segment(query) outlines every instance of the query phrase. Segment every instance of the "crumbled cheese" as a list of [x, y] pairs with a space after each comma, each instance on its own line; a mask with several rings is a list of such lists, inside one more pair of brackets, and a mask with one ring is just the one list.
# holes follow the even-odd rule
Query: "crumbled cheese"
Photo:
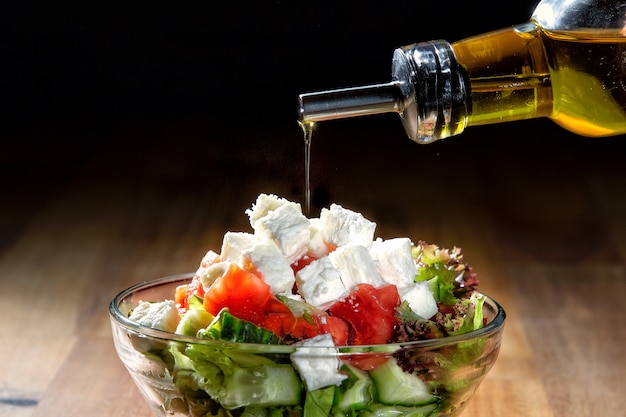
[[134, 308], [129, 318], [134, 321], [142, 325], [156, 329], [174, 333], [180, 320], [180, 317], [174, 301], [168, 300], [159, 302], [150, 302], [140, 301], [138, 305]]
[[292, 205], [285, 204], [270, 212], [256, 221], [253, 226], [256, 235], [262, 238], [266, 238], [274, 241], [282, 251], [288, 262], [291, 264], [301, 258], [307, 253], [310, 240], [310, 222], [299, 210]]
[[359, 284], [369, 284], [375, 287], [379, 287], [385, 284], [377, 270], [375, 264], [366, 247], [356, 244], [347, 244], [347, 245], [339, 247], [328, 255], [328, 257], [334, 267], [338, 269], [344, 285], [348, 291], [352, 290]]
[[294, 274], [289, 263], [283, 255], [281, 251], [273, 241], [267, 240], [257, 240], [251, 248], [244, 250], [241, 254], [242, 258], [247, 258], [256, 268], [260, 273], [265, 282], [269, 285], [270, 290], [273, 294], [277, 294], [291, 292], [295, 282]]
[[288, 200], [272, 194], [260, 194], [257, 198], [256, 202], [253, 204], [251, 209], [246, 210], [246, 214], [248, 215], [251, 226], [254, 227], [255, 222], [263, 217], [265, 217], [270, 212], [275, 210], [284, 205], [292, 205], [298, 212], [303, 213], [299, 203], [292, 202]]
[[219, 265], [220, 263], [220, 255], [211, 250], [209, 250], [202, 259], [200, 265], [197, 270], [195, 274], [200, 280], [205, 290], [218, 278], [224, 273], [226, 269], [223, 265]]
[[404, 289], [404, 291], [400, 292], [400, 297], [402, 301], [407, 301], [412, 311], [424, 319], [429, 319], [438, 312], [438, 307], [432, 292], [428, 286], [427, 282], [419, 282], [412, 286]]
[[361, 214], [345, 208], [336, 204], [331, 204], [329, 209], [323, 208], [320, 214], [321, 230], [324, 240], [337, 246], [343, 246], [349, 244], [357, 244], [369, 248], [373, 239], [376, 227], [376, 223], [369, 221]]
[[295, 368], [297, 369], [308, 391], [312, 391], [333, 385], [338, 385], [349, 376], [338, 372], [342, 364], [339, 358], [335, 356], [337, 350], [334, 346], [331, 335], [327, 333], [306, 340], [297, 346], [295, 352], [290, 355]]
[[310, 239], [308, 247], [307, 255], [316, 259], [321, 258], [325, 256], [329, 253], [329, 245], [324, 239], [323, 235], [321, 231], [322, 224], [319, 218], [310, 218]]
[[255, 237], [253, 234], [241, 232], [226, 232], [223, 238], [221, 250], [221, 260], [224, 261], [238, 262], [243, 251], [247, 250], [253, 246], [255, 242]]
[[348, 292], [341, 278], [340, 272], [334, 267], [328, 257], [324, 257], [310, 263], [310, 264], [298, 271], [296, 275], [296, 282], [298, 287], [298, 291], [302, 296], [306, 302], [316, 307], [324, 308], [327, 303], [331, 303], [347, 295]]
[[219, 278], [223, 276], [229, 268], [232, 262], [227, 261], [225, 262], [217, 262], [206, 266], [202, 266], [197, 270], [196, 275], [198, 275], [205, 291]]
[[204, 256], [201, 261], [201, 267], [205, 267], [216, 262], [220, 259], [220, 255], [216, 253], [212, 250], [208, 250], [206, 254]]
[[417, 265], [412, 255], [412, 241], [408, 238], [397, 238], [385, 240], [378, 238], [372, 244], [370, 250], [370, 254], [376, 262], [377, 269], [384, 281], [388, 283], [396, 285], [399, 291], [413, 285], [415, 277], [418, 274]]

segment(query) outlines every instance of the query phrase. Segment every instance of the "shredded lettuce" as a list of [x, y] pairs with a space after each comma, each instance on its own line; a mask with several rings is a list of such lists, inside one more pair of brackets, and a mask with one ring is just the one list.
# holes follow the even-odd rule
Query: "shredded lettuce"
[[463, 258], [460, 248], [447, 249], [439, 248], [437, 245], [429, 244], [421, 240], [413, 249], [413, 255], [418, 265], [418, 272], [415, 278], [415, 282], [424, 281], [428, 281], [429, 286], [432, 291], [437, 302], [448, 306], [453, 305], [460, 299], [469, 297], [474, 291], [478, 285], [478, 280], [471, 267], [463, 262]]
[[454, 313], [445, 314], [443, 318], [443, 325], [449, 335], [457, 335], [477, 330], [483, 326], [483, 314], [482, 309], [485, 299], [482, 295], [474, 293], [469, 299], [463, 299], [457, 302], [454, 307]]
[[331, 411], [336, 387], [334, 386], [331, 386], [311, 391], [307, 391], [304, 404], [304, 417], [328, 417]]

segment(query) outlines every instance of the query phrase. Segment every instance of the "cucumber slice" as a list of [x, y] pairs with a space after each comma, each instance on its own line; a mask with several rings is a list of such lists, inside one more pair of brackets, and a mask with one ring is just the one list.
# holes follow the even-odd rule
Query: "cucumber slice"
[[355, 367], [344, 364], [342, 369], [348, 373], [349, 378], [344, 381], [339, 389], [337, 389], [334, 401], [334, 406], [338, 409], [345, 413], [356, 408], [362, 408], [369, 404], [372, 398], [370, 393], [372, 382], [367, 373]]
[[266, 407], [284, 405], [299, 405], [302, 393], [302, 384], [292, 365], [261, 365], [256, 367], [242, 368], [234, 367], [231, 374], [225, 377], [223, 395], [217, 399], [224, 408], [231, 409], [249, 405]]
[[231, 315], [227, 308], [223, 308], [218, 314], [207, 328], [199, 330], [197, 336], [200, 338], [247, 343], [272, 344], [282, 344], [281, 339], [275, 334], [250, 322], [243, 320]]
[[415, 406], [429, 404], [438, 400], [438, 397], [432, 394], [426, 384], [415, 375], [403, 371], [394, 358], [391, 358], [369, 372], [369, 374], [374, 384], [378, 401], [384, 404], [391, 405]]
[[211, 314], [204, 310], [190, 309], [184, 314], [175, 331], [178, 334], [189, 336], [196, 336], [198, 331], [205, 328], [210, 325], [214, 318]]

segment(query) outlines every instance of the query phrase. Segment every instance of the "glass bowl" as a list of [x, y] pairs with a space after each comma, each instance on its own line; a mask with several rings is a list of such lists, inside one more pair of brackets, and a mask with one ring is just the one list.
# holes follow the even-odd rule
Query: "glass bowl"
[[[325, 346], [279, 345], [224, 342], [183, 336], [146, 327], [128, 319], [129, 314], [140, 301], [160, 301], [173, 298], [176, 287], [189, 282], [194, 274], [182, 274], [158, 279], [133, 286], [123, 291], [112, 300], [109, 307], [114, 344], [119, 357], [155, 416], [282, 417], [397, 417], [458, 416], [497, 359], [505, 321], [505, 310], [495, 301], [486, 295], [483, 309], [486, 325], [478, 330], [456, 336], [397, 344], [331, 347]], [[329, 376], [337, 378], [337, 383], [314, 390], [306, 389], [318, 375], [323, 379]]]

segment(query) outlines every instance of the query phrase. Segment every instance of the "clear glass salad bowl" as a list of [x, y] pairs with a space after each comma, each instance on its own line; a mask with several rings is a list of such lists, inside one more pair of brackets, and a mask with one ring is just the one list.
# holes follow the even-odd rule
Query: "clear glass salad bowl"
[[[158, 279], [125, 289], [113, 299], [109, 307], [114, 342], [118, 355], [155, 416], [282, 417], [397, 417], [456, 416], [460, 414], [497, 359], [505, 321], [505, 312], [499, 304], [487, 296], [483, 305], [484, 327], [462, 335], [405, 343], [365, 346], [345, 346], [341, 347], [259, 344], [224, 342], [183, 336], [146, 327], [128, 319], [129, 314], [140, 301], [161, 301], [172, 298], [176, 287], [189, 282], [194, 274], [185, 274]], [[306, 371], [320, 373], [337, 372], [341, 380], [336, 384], [310, 390], [299, 373]]]

